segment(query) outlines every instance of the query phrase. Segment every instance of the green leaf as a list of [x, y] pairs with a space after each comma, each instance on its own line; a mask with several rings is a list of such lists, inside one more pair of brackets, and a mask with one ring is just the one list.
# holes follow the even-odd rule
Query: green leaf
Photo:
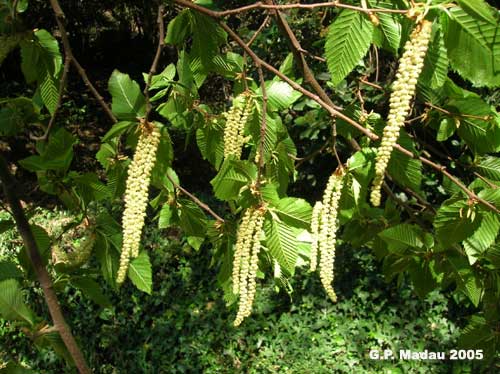
[[3, 106], [0, 110], [0, 135], [11, 136], [16, 134], [23, 130], [23, 127], [28, 124], [36, 121], [38, 117], [38, 111], [31, 99], [22, 96], [11, 99], [8, 99], [2, 103]]
[[[482, 214], [483, 218], [479, 226], [472, 236], [466, 239], [463, 243], [466, 252], [469, 257], [469, 260], [474, 259], [495, 243], [497, 237], [500, 229], [500, 220], [497, 214], [492, 212], [483, 212]], [[472, 264], [475, 261], [471, 261]]]
[[219, 46], [225, 43], [227, 36], [225, 31], [210, 17], [199, 12], [193, 11], [195, 12], [191, 12], [191, 23], [193, 35], [192, 54], [195, 56], [199, 57], [203, 66], [206, 70], [210, 70], [214, 69], [213, 59], [220, 54]]
[[455, 133], [456, 129], [456, 124], [454, 120], [451, 118], [447, 117], [441, 120], [437, 135], [437, 141], [445, 141], [449, 138]]
[[10, 261], [9, 261], [4, 260], [0, 261], [0, 281], [11, 278], [23, 278], [23, 274], [21, 270], [19, 269], [15, 263]]
[[112, 126], [112, 128], [103, 136], [101, 140], [102, 142], [106, 142], [113, 138], [118, 137], [125, 132], [133, 127], [138, 125], [138, 122], [126, 121], [120, 121]]
[[481, 175], [496, 181], [500, 181], [500, 158], [488, 155], [480, 159], [479, 164], [475, 167]]
[[325, 55], [331, 76], [331, 80], [334, 85], [338, 84], [349, 74], [368, 51], [372, 39], [373, 31], [373, 24], [360, 12], [348, 10], [344, 10], [340, 14], [330, 26], [325, 46]]
[[137, 82], [131, 79], [128, 74], [121, 73], [117, 70], [114, 70], [111, 76], [108, 84], [108, 88], [112, 96], [112, 108], [113, 112], [117, 117], [118, 119], [129, 120], [134, 120], [144, 116], [146, 108], [145, 103], [145, 99]]
[[500, 116], [485, 102], [481, 99], [472, 97], [465, 99], [454, 99], [449, 101], [446, 108], [453, 112], [462, 114], [457, 131], [459, 135], [475, 153], [482, 154], [492, 152], [496, 152], [500, 150]]
[[58, 83], [56, 79], [47, 73], [44, 77], [39, 83], [40, 96], [41, 96], [43, 102], [51, 115], [53, 115], [56, 109], [58, 103], [59, 95]]
[[204, 237], [206, 233], [207, 223], [206, 215], [201, 209], [200, 207], [190, 200], [184, 199], [179, 199], [178, 202], [180, 204], [180, 208], [178, 209], [180, 222], [180, 225], [186, 235], [191, 236]]
[[471, 267], [464, 257], [452, 256], [448, 256], [447, 259], [452, 268], [454, 272], [454, 279], [456, 280], [458, 288], [467, 296], [474, 306], [478, 306], [481, 300], [483, 293], [483, 286], [480, 278], [476, 275]]
[[146, 251], [142, 251], [137, 258], [136, 258], [130, 263], [128, 271], [128, 277], [132, 282], [138, 289], [151, 295], [152, 289], [152, 270], [150, 260], [148, 255]]
[[219, 172], [211, 182], [215, 195], [218, 199], [227, 201], [238, 198], [240, 193], [240, 189], [256, 178], [257, 172], [255, 164], [247, 161], [239, 161], [228, 159], [224, 161], [224, 162]]
[[451, 15], [451, 19], [445, 19], [445, 44], [448, 51], [448, 56], [454, 70], [477, 86], [485, 86], [492, 87], [500, 85], [500, 42], [499, 27], [500, 23], [497, 22], [493, 24], [480, 18], [474, 18], [458, 7], [453, 7], [447, 11]]
[[[110, 241], [106, 240], [112, 235], [121, 235], [116, 233], [112, 234], [109, 230], [106, 235], [101, 234], [101, 233], [97, 235], [95, 244], [94, 245], [94, 251], [98, 260], [100, 264], [102, 274], [107, 283], [111, 285], [111, 286], [115, 286], [115, 281], [116, 275], [119, 265], [119, 255], [116, 249], [112, 246]], [[121, 249], [121, 243], [118, 243], [118, 244]]]
[[470, 236], [478, 227], [481, 220], [477, 218], [473, 221], [469, 218], [467, 218], [467, 211], [469, 208], [467, 201], [459, 197], [453, 197], [442, 204], [437, 213], [434, 219], [434, 226], [437, 236], [443, 244], [450, 246], [454, 243], [464, 240]]
[[420, 262], [414, 262], [408, 269], [409, 274], [414, 286], [416, 292], [418, 296], [423, 300], [427, 294], [436, 288], [437, 283], [434, 277], [428, 261], [422, 261]]
[[198, 128], [196, 132], [196, 138], [198, 147], [204, 159], [208, 160], [218, 170], [223, 160], [224, 150], [224, 142], [223, 137], [224, 131], [223, 127], [217, 122], [213, 123], [207, 122], [209, 123], [204, 123], [202, 128]]
[[[299, 99], [302, 95], [301, 93], [293, 89], [288, 83], [281, 81], [274, 80], [270, 82], [266, 82], [266, 92], [268, 97], [269, 109], [278, 111], [283, 110], [288, 108]], [[260, 95], [262, 90], [259, 90]]]
[[424, 67], [419, 78], [419, 82], [433, 89], [439, 88], [445, 83], [447, 76], [449, 63], [447, 53], [444, 42], [443, 33], [438, 24], [436, 23], [433, 27], [433, 34], [424, 62]]
[[188, 9], [185, 9], [169, 22], [165, 39], [165, 43], [174, 45], [181, 46], [190, 31], [190, 16], [189, 18], [190, 12]]
[[166, 228], [170, 226], [170, 222], [172, 215], [172, 207], [167, 203], [165, 204], [164, 204], [159, 214], [158, 228], [162, 229]]
[[468, 325], [463, 330], [458, 342], [458, 347], [468, 349], [482, 349], [485, 354], [485, 357], [494, 357], [496, 350], [496, 334], [488, 324], [485, 318], [477, 315], [473, 315]]
[[88, 277], [71, 277], [70, 281], [72, 285], [81, 290], [84, 295], [99, 305], [103, 307], [108, 308], [112, 306], [110, 299], [101, 291], [101, 286], [94, 280]]
[[483, 0], [457, 0], [458, 3], [463, 10], [473, 18], [476, 18], [486, 22], [488, 22], [494, 25], [498, 22], [498, 15], [495, 14], [496, 11], [487, 3]]
[[388, 245], [390, 252], [399, 252], [409, 247], [414, 248], [419, 248], [423, 247], [423, 243], [421, 239], [421, 231], [418, 226], [406, 224], [400, 224], [389, 228], [379, 233], [378, 236], [384, 240]]
[[8, 362], [6, 366], [0, 369], [0, 374], [35, 374], [36, 372], [32, 370], [19, 365], [12, 362]]
[[276, 207], [276, 212], [282, 222], [288, 225], [296, 227], [305, 229], [309, 229], [311, 217], [312, 209], [309, 203], [302, 199], [290, 197], [280, 199]]
[[7, 320], [16, 321], [25, 321], [32, 325], [34, 324], [34, 314], [24, 302], [22, 293], [18, 282], [14, 279], [8, 279], [0, 282], [0, 315]]
[[297, 238], [302, 230], [290, 226], [274, 217], [271, 219], [266, 219], [264, 226], [267, 247], [272, 255], [278, 262], [282, 268], [290, 274], [293, 275], [298, 257], [298, 252], [300, 243]]

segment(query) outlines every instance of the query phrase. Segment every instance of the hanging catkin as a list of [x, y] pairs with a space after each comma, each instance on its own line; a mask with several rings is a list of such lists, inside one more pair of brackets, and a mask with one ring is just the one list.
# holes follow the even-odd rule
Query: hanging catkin
[[265, 211], [265, 207], [251, 208], [247, 209], [244, 215], [237, 234], [237, 239], [233, 263], [233, 291], [239, 294], [239, 307], [236, 318], [234, 322], [234, 326], [239, 326], [245, 317], [247, 317], [251, 314], [252, 306], [256, 291], [256, 276], [258, 268], [258, 257], [261, 246], [260, 242], [261, 232], [264, 220]]
[[139, 128], [141, 132], [139, 138], [133, 159], [128, 169], [128, 176], [126, 184], [125, 201], [125, 209], [123, 215], [123, 243], [120, 261], [120, 265], [117, 276], [117, 283], [121, 284], [125, 279], [130, 259], [138, 256], [142, 230], [146, 213], [148, 198], [148, 192], [151, 174], [153, 168], [156, 160], [156, 154], [160, 139], [160, 130], [152, 123], [141, 124]]
[[327, 294], [334, 303], [338, 300], [332, 285], [334, 278], [334, 271], [335, 251], [338, 210], [344, 178], [344, 169], [340, 168], [330, 176], [330, 177], [323, 195], [323, 201], [315, 204], [313, 211], [311, 226], [312, 237], [313, 239], [311, 251], [311, 269], [313, 272], [316, 268], [318, 254], [319, 260], [320, 278], [323, 286]]
[[226, 117], [226, 122], [224, 130], [224, 159], [232, 155], [239, 159], [241, 156], [243, 146], [248, 140], [244, 133], [245, 127], [249, 117], [253, 109], [253, 100], [250, 93], [244, 92], [234, 99], [233, 104], [230, 110], [223, 115]]
[[388, 165], [394, 145], [396, 144], [400, 132], [400, 128], [404, 126], [404, 122], [410, 111], [410, 104], [415, 92], [418, 79], [424, 65], [424, 61], [431, 35], [432, 27], [432, 22], [424, 20], [416, 26], [409, 39], [405, 45], [404, 52], [400, 60], [399, 66], [390, 101], [390, 110], [380, 146], [377, 152], [375, 171], [375, 177], [372, 185], [372, 189], [370, 198], [371, 202], [374, 206], [379, 206], [381, 199], [381, 189], [384, 179], [384, 175]]

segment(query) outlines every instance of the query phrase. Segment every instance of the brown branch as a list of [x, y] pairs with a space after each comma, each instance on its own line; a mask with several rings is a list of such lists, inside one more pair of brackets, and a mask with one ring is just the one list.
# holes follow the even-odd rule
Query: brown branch
[[54, 111], [50, 118], [49, 123], [43, 135], [39, 137], [31, 135], [30, 138], [37, 141], [45, 141], [48, 137], [51, 130], [55, 122], [55, 119], [58, 112], [62, 103], [62, 99], [70, 67], [72, 58], [67, 54], [65, 56], [65, 61], [63, 69], [63, 72], [61, 77], [59, 86], [57, 103]]
[[87, 75], [85, 70], [74, 56], [69, 39], [65, 26], [65, 15], [58, 1], [59, 0], [49, 0], [54, 13], [59, 30], [61, 35], [61, 39], [64, 47], [65, 58], [70, 60], [87, 87], [91, 92], [101, 106], [104, 111], [113, 123], [118, 122], [111, 110], [97, 90], [91, 82]]
[[270, 18], [269, 15], [267, 15], [262, 23], [256, 31], [252, 36], [250, 40], [247, 42], [247, 46], [249, 46], [250, 47], [258, 36], [264, 29], [267, 25], [268, 22]]
[[20, 201], [16, 193], [17, 184], [10, 172], [7, 164], [4, 158], [0, 155], [0, 179], [2, 183], [6, 199], [11, 208], [14, 219], [28, 253], [32, 265], [43, 292], [54, 326], [59, 333], [74, 362], [80, 373], [85, 374], [90, 374], [91, 372], [79, 347], [66, 322], [56, 295], [50, 275], [45, 267], [37, 245], [28, 221], [21, 206]]
[[152, 110], [152, 105], [150, 100], [149, 89], [150, 88], [153, 75], [156, 73], [160, 57], [165, 45], [164, 38], [165, 40], [164, 13], [164, 5], [162, 4], [158, 6], [158, 16], [157, 20], [158, 26], [158, 37], [159, 37], [157, 49], [148, 75], [146, 84], [143, 92], [145, 96], [146, 102], [146, 111], [144, 119], [147, 124], [148, 118]]
[[[242, 13], [257, 9], [272, 10], [283, 10], [298, 9], [311, 10], [321, 8], [332, 8], [347, 9], [356, 11], [367, 14], [378, 13], [407, 14], [409, 10], [377, 8], [370, 9], [341, 3], [339, 1], [325, 2], [310, 4], [303, 4], [299, 3], [291, 4], [271, 4], [258, 1], [256, 3], [241, 7], [222, 11], [215, 11], [209, 10], [211, 14], [205, 13], [212, 17], [217, 18], [226, 17], [232, 15], [242, 14]], [[190, 8], [197, 10], [201, 10], [199, 8], [208, 9], [196, 4]], [[189, 0], [181, 0], [179, 1], [175, 0], [176, 3], [180, 5], [185, 5], [184, 2]]]
[[[332, 115], [345, 121], [373, 141], [377, 141], [381, 138], [341, 112], [341, 108], [335, 106], [326, 93], [315, 79], [310, 69], [304, 68], [304, 80], [314, 88], [317, 94], [311, 92], [282, 73], [274, 67], [260, 58], [231, 28], [221, 21], [218, 21], [220, 25], [230, 36], [252, 59], [256, 65], [263, 67], [287, 83], [293, 88], [307, 97], [315, 101]], [[462, 182], [448, 172], [445, 167], [426, 158], [415, 154], [396, 143], [394, 149], [413, 159], [419, 159], [425, 164], [440, 172], [456, 185], [471, 199], [480, 203], [496, 213], [500, 212], [494, 205], [476, 195], [473, 191], [469, 190]], [[215, 12], [186, 0], [174, 0], [176, 3], [185, 7], [197, 10], [211, 17], [218, 18], [214, 14]], [[282, 23], [284, 28], [291, 31], [287, 33], [291, 40], [296, 40], [287, 23]], [[301, 48], [297, 41], [297, 49], [301, 58], [300, 62], [304, 63], [305, 59], [300, 52]], [[355, 149], [360, 149], [358, 144], [355, 140], [350, 142], [351, 146]], [[279, 19], [284, 19], [282, 15], [278, 13]]]
[[187, 196], [195, 203], [201, 208], [203, 209], [211, 215], [218, 221], [222, 223], [226, 221], [221, 217], [211, 209], [208, 205], [204, 203], [191, 193], [178, 184], [167, 172], [167, 177], [175, 187]]

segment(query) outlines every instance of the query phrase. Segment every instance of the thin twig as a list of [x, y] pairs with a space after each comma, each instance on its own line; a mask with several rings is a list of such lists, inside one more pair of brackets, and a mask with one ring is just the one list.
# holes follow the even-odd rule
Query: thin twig
[[[322, 94], [322, 97], [309, 91], [282, 73], [274, 67], [260, 58], [232, 29], [220, 20], [219, 24], [242, 49], [251, 57], [255, 64], [265, 68], [272, 73], [287, 83], [293, 88], [307, 97], [315, 101], [326, 110], [334, 117], [338, 117], [346, 122], [373, 141], [380, 140], [379, 136], [339, 111], [342, 109], [333, 104], [326, 94]], [[440, 172], [456, 185], [471, 199], [480, 203], [496, 213], [500, 212], [494, 205], [476, 195], [473, 191], [469, 190], [463, 183], [447, 171], [445, 167], [426, 158], [415, 154], [398, 144], [393, 147], [401, 153], [412, 159], [419, 159], [425, 164]], [[211, 17], [219, 18], [213, 15], [213, 11], [197, 5], [186, 0], [174, 0], [177, 4], [197, 10]], [[312, 85], [319, 85], [316, 80], [312, 77], [305, 76], [305, 80]], [[355, 141], [350, 143], [355, 149], [360, 147]], [[325, 95], [329, 103], [322, 99]], [[305, 73], [308, 73], [306, 68]], [[301, 49], [299, 44], [299, 51]]]
[[178, 184], [168, 173], [167, 177], [175, 187], [188, 197], [201, 208], [203, 209], [211, 215], [218, 221], [222, 223], [224, 223], [224, 219], [214, 212], [208, 205], [204, 203], [191, 193]]
[[156, 52], [152, 63], [150, 68], [145, 87], [143, 92], [146, 100], [146, 112], [143, 120], [147, 123], [150, 114], [152, 110], [152, 105], [150, 100], [149, 89], [150, 88], [153, 75], [156, 73], [160, 57], [165, 45], [164, 41], [165, 37], [164, 16], [164, 5], [162, 4], [158, 6], [158, 16], [157, 20], [158, 26], [158, 44]]
[[263, 22], [262, 23], [252, 36], [250, 40], [247, 42], [247, 46], [251, 46], [258, 36], [265, 28], [270, 18], [269, 14], [268, 16], [267, 14]]
[[25, 215], [19, 199], [16, 192], [17, 187], [17, 183], [9, 172], [9, 168], [4, 158], [0, 155], [0, 180], [2, 183], [6, 199], [11, 208], [14, 219], [28, 253], [29, 258], [41, 287], [54, 325], [70, 354], [77, 368], [81, 374], [92, 374], [81, 351], [65, 319], [53, 287], [52, 280], [43, 262], [38, 246], [34, 237], [29, 223]]
[[112, 122], [114, 123], [118, 122], [111, 110], [97, 90], [91, 82], [86, 73], [85, 70], [74, 56], [65, 26], [65, 15], [58, 1], [59, 0], [49, 0], [55, 16], [58, 27], [60, 32], [66, 58], [69, 58], [87, 87], [96, 99]]
[[[321, 8], [332, 8], [347, 9], [356, 11], [367, 14], [374, 13], [408, 14], [409, 10], [390, 9], [382, 8], [364, 8], [347, 4], [343, 4], [338, 1], [316, 3], [314, 4], [303, 4], [299, 3], [289, 4], [265, 4], [260, 1], [246, 6], [222, 11], [213, 11], [196, 4], [191, 8], [199, 11], [202, 8], [209, 10], [211, 14], [207, 13], [210, 16], [216, 18], [220, 18], [244, 13], [256, 9], [279, 10], [302, 9], [309, 10]], [[174, 0], [177, 4], [185, 6], [185, 3], [189, 0]]]

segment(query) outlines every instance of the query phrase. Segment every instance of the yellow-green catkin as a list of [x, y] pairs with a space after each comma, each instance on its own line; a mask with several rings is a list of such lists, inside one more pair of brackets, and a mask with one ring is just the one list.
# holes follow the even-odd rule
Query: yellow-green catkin
[[311, 222], [311, 229], [312, 239], [310, 255], [310, 271], [315, 271], [317, 267], [317, 262], [319, 243], [319, 230], [321, 222], [321, 215], [323, 210], [323, 206], [322, 202], [318, 201], [314, 206], [312, 213]]
[[241, 156], [243, 145], [249, 140], [244, 134], [246, 124], [253, 110], [253, 100], [250, 93], [244, 92], [233, 100], [233, 105], [229, 111], [224, 114], [226, 121], [224, 131], [224, 159], [232, 155], [239, 159]]
[[235, 252], [233, 267], [233, 291], [239, 294], [239, 308], [234, 322], [234, 326], [239, 326], [245, 317], [247, 317], [251, 314], [252, 306], [255, 297], [256, 289], [256, 277], [258, 269], [258, 257], [260, 252], [261, 246], [260, 242], [265, 212], [265, 207], [252, 207], [247, 210], [244, 215], [238, 231], [238, 235]]
[[87, 262], [92, 252], [96, 238], [96, 234], [93, 226], [89, 224], [83, 224], [65, 232], [61, 237], [58, 243], [53, 244], [53, 260], [56, 265], [60, 264], [70, 268], [78, 268]]
[[418, 79], [424, 65], [424, 61], [431, 35], [432, 27], [432, 22], [424, 20], [416, 26], [404, 48], [404, 52], [400, 60], [397, 74], [390, 100], [390, 110], [380, 146], [377, 152], [375, 171], [375, 177], [372, 186], [370, 201], [375, 206], [379, 206], [381, 201], [381, 189], [384, 179], [384, 175], [388, 165], [394, 145], [396, 144], [400, 133], [400, 128], [404, 126], [404, 122], [410, 111], [411, 107], [411, 101], [415, 93]]
[[153, 168], [156, 160], [156, 155], [160, 139], [160, 130], [152, 123], [140, 125], [140, 134], [135, 153], [132, 161], [128, 169], [128, 176], [126, 184], [125, 199], [125, 208], [122, 221], [123, 227], [123, 242], [119, 268], [117, 276], [117, 283], [122, 284], [126, 276], [130, 259], [137, 257], [139, 253], [140, 241], [145, 218], [148, 199], [148, 192], [151, 174]]
[[315, 204], [312, 217], [311, 228], [313, 240], [311, 254], [311, 271], [316, 269], [318, 253], [319, 255], [319, 262], [320, 278], [323, 286], [328, 296], [334, 303], [338, 300], [332, 284], [334, 279], [334, 272], [335, 252], [338, 211], [339, 204], [344, 181], [344, 170], [340, 168], [330, 176], [330, 177], [323, 195], [323, 201]]

